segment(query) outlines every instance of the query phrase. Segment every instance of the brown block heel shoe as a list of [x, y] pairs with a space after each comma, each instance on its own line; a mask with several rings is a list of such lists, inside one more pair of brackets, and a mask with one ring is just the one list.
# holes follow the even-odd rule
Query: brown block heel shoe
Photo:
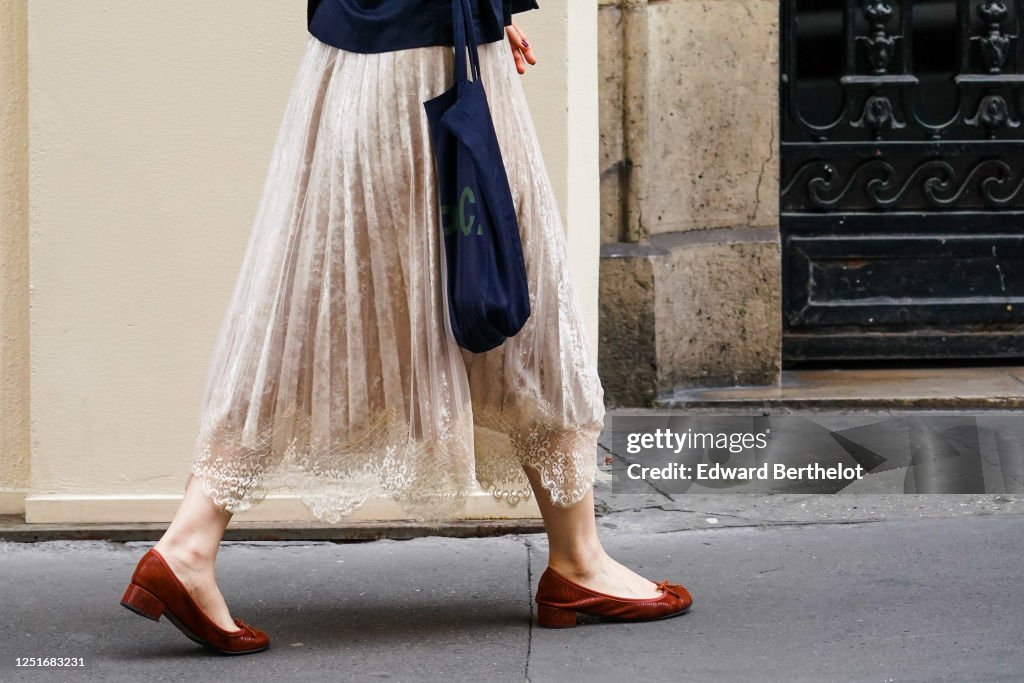
[[163, 558], [155, 549], [151, 549], [140, 560], [121, 601], [124, 607], [142, 616], [158, 622], [163, 615], [190, 639], [218, 653], [232, 655], [257, 653], [269, 648], [269, 637], [266, 633], [247, 624], [240, 619], [234, 619], [239, 630], [227, 631], [215, 624], [194, 600]]
[[618, 621], [648, 621], [674, 617], [687, 612], [692, 604], [692, 595], [682, 586], [663, 581], [657, 587], [663, 592], [660, 597], [635, 599], [612, 596], [588, 589], [574, 582], [548, 567], [541, 576], [536, 596], [538, 625], [547, 628], [570, 628], [576, 626], [577, 612]]

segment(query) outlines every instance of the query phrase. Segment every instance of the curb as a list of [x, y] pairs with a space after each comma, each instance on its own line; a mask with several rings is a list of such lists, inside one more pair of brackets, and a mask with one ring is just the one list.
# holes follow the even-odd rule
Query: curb
[[[457, 520], [434, 525], [420, 522], [351, 522], [336, 526], [281, 522], [240, 522], [231, 524], [225, 534], [224, 541], [301, 541], [362, 542], [386, 539], [395, 540], [407, 540], [424, 537], [479, 538], [524, 534], [541, 533], [544, 529], [542, 521], [533, 519], [511, 519], [507, 520]], [[0, 541], [28, 543], [63, 540], [88, 540], [118, 542], [157, 541], [166, 529], [168, 524], [150, 523], [89, 524], [27, 524], [21, 515], [0, 515]]]

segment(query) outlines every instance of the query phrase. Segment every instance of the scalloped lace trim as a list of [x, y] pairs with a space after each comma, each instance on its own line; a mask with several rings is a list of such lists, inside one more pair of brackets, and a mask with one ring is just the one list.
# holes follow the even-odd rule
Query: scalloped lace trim
[[467, 412], [429, 439], [414, 437], [406, 420], [393, 412], [384, 414], [355, 438], [323, 438], [313, 433], [311, 418], [296, 411], [250, 434], [241, 429], [223, 426], [200, 433], [198, 453], [188, 476], [200, 479], [204, 491], [216, 504], [233, 513], [242, 512], [263, 501], [270, 491], [292, 492], [299, 497], [317, 519], [333, 524], [348, 516], [372, 497], [394, 500], [411, 520], [440, 521], [463, 515], [468, 494], [481, 488], [512, 507], [533, 494], [523, 466], [536, 470], [554, 505], [569, 507], [583, 499], [598, 479], [596, 444], [601, 425], [566, 428], [553, 418], [554, 411], [546, 407], [547, 419], [536, 420], [525, 428], [517, 427], [524, 416], [520, 411], [487, 411], [475, 413]]

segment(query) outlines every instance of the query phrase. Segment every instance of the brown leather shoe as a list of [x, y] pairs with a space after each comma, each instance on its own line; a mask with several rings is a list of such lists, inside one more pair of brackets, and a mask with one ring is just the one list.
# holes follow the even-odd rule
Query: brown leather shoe
[[239, 628], [235, 631], [227, 631], [215, 624], [194, 600], [163, 558], [155, 549], [151, 549], [140, 560], [121, 601], [123, 606], [140, 615], [158, 622], [163, 614], [190, 639], [216, 652], [223, 654], [249, 654], [269, 649], [269, 637], [266, 633], [247, 624], [240, 619], [234, 619]]
[[575, 628], [577, 612], [620, 621], [645, 621], [669, 618], [685, 613], [692, 605], [692, 596], [683, 586], [663, 581], [657, 585], [662, 592], [661, 597], [635, 599], [612, 596], [588, 589], [572, 581], [548, 567], [541, 576], [536, 594], [538, 625], [547, 628]]

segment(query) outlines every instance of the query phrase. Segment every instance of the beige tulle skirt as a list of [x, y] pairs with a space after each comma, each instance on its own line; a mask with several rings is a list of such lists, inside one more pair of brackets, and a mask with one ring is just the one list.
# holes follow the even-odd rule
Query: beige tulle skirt
[[530, 291], [531, 317], [519, 334], [487, 353], [475, 354], [458, 347], [449, 328], [443, 287], [442, 246], [428, 126], [422, 104], [452, 85], [453, 50], [440, 46], [373, 54], [349, 53], [310, 38], [291, 92], [243, 261], [209, 364], [192, 471], [216, 503], [234, 512], [245, 510], [271, 492], [298, 495], [321, 521], [337, 522], [371, 497], [396, 500], [412, 519], [440, 520], [459, 516], [468, 495], [483, 490], [511, 504], [531, 494], [523, 466], [535, 469], [556, 505], [573, 505], [589, 492], [596, 475], [596, 441], [604, 420], [603, 390], [585, 338], [578, 301], [567, 266], [563, 226], [514, 61], [505, 40], [480, 46], [482, 74], [517, 210]]

